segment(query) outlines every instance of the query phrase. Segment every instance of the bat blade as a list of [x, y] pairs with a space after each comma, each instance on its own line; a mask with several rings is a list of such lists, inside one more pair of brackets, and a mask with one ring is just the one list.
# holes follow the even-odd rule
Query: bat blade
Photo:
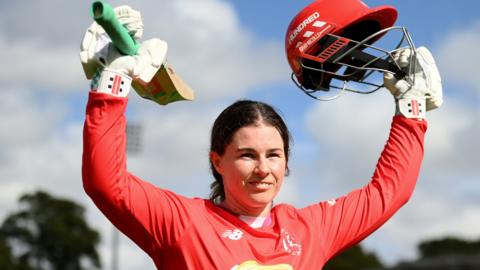
[[195, 97], [194, 92], [190, 86], [183, 81], [170, 65], [163, 64], [149, 83], [144, 85], [139, 82], [135, 81], [132, 82], [132, 86], [137, 93], [142, 97], [153, 101], [161, 105], [166, 105], [175, 101], [188, 100], [194, 100]]

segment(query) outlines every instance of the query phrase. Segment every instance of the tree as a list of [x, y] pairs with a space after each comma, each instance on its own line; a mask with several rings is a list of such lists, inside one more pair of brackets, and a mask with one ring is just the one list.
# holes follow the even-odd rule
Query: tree
[[[101, 262], [96, 247], [100, 240], [100, 236], [98, 232], [89, 227], [85, 220], [83, 207], [69, 200], [56, 198], [42, 191], [24, 195], [19, 199], [20, 210], [7, 216], [0, 229], [0, 239], [4, 239], [12, 251], [11, 254], [24, 266], [36, 270], [78, 270], [100, 268]], [[1, 267], [0, 269], [11, 269]]]
[[456, 269], [469, 270], [480, 269], [480, 241], [472, 241], [451, 237], [443, 237], [445, 238], [434, 239], [421, 242], [417, 247], [420, 252], [420, 257], [414, 261], [404, 261], [397, 264], [393, 269], [397, 270], [418, 269]]
[[445, 237], [445, 238], [421, 242], [418, 246], [421, 256], [421, 258], [429, 258], [444, 255], [465, 255], [480, 254], [480, 241], [470, 241], [452, 237]]
[[326, 270], [358, 270], [365, 269], [378, 268], [383, 267], [382, 264], [378, 258], [374, 253], [368, 253], [364, 251], [362, 247], [358, 244], [348, 249], [335, 257], [326, 264], [323, 269]]
[[23, 263], [13, 256], [10, 246], [8, 246], [5, 240], [1, 236], [0, 239], [0, 269], [11, 270], [34, 270], [24, 263]]
[[16, 269], [17, 265], [14, 260], [13, 256], [12, 256], [10, 247], [6, 244], [4, 239], [0, 237], [0, 269]]

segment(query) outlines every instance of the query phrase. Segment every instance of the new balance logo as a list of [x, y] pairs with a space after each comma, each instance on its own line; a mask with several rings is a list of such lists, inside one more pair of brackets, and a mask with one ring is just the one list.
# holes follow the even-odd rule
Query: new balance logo
[[242, 231], [238, 229], [233, 229], [235, 230], [226, 230], [221, 236], [221, 237], [230, 239], [231, 240], [238, 240], [242, 238], [243, 237], [243, 233]]

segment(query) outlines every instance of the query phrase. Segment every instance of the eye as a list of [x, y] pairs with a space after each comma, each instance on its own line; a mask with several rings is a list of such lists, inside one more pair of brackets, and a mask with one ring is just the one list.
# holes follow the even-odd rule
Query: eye
[[269, 153], [267, 157], [270, 158], [277, 158], [281, 157], [281, 154], [277, 152], [271, 152], [273, 153]]
[[256, 156], [252, 153], [249, 152], [245, 152], [241, 154], [240, 157], [245, 158], [252, 159]]

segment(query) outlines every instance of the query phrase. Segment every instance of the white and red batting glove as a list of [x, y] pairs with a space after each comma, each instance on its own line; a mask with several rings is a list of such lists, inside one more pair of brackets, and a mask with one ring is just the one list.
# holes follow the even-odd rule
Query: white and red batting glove
[[408, 48], [401, 49], [394, 53], [393, 57], [399, 66], [408, 70], [411, 69], [413, 71], [411, 75], [401, 79], [397, 79], [392, 73], [384, 73], [384, 85], [392, 94], [396, 101], [396, 113], [404, 116], [408, 118], [416, 118], [421, 119], [425, 118], [426, 111], [432, 110], [441, 106], [443, 102], [443, 98], [441, 78], [433, 57], [429, 50], [423, 46], [415, 50], [415, 54], [412, 55], [412, 50]]
[[[87, 79], [91, 79], [91, 90], [95, 91], [123, 97], [127, 96], [130, 90], [132, 79], [145, 84], [149, 82], [165, 61], [168, 48], [167, 42], [157, 39], [150, 39], [140, 44], [137, 54], [133, 56], [123, 55], [117, 50], [104, 30], [101, 26], [94, 22], [87, 30], [81, 44], [80, 56], [82, 65]], [[114, 11], [119, 21], [125, 26], [132, 37], [137, 40], [140, 39], [143, 33], [143, 25], [140, 13], [128, 6], [114, 7]]]

